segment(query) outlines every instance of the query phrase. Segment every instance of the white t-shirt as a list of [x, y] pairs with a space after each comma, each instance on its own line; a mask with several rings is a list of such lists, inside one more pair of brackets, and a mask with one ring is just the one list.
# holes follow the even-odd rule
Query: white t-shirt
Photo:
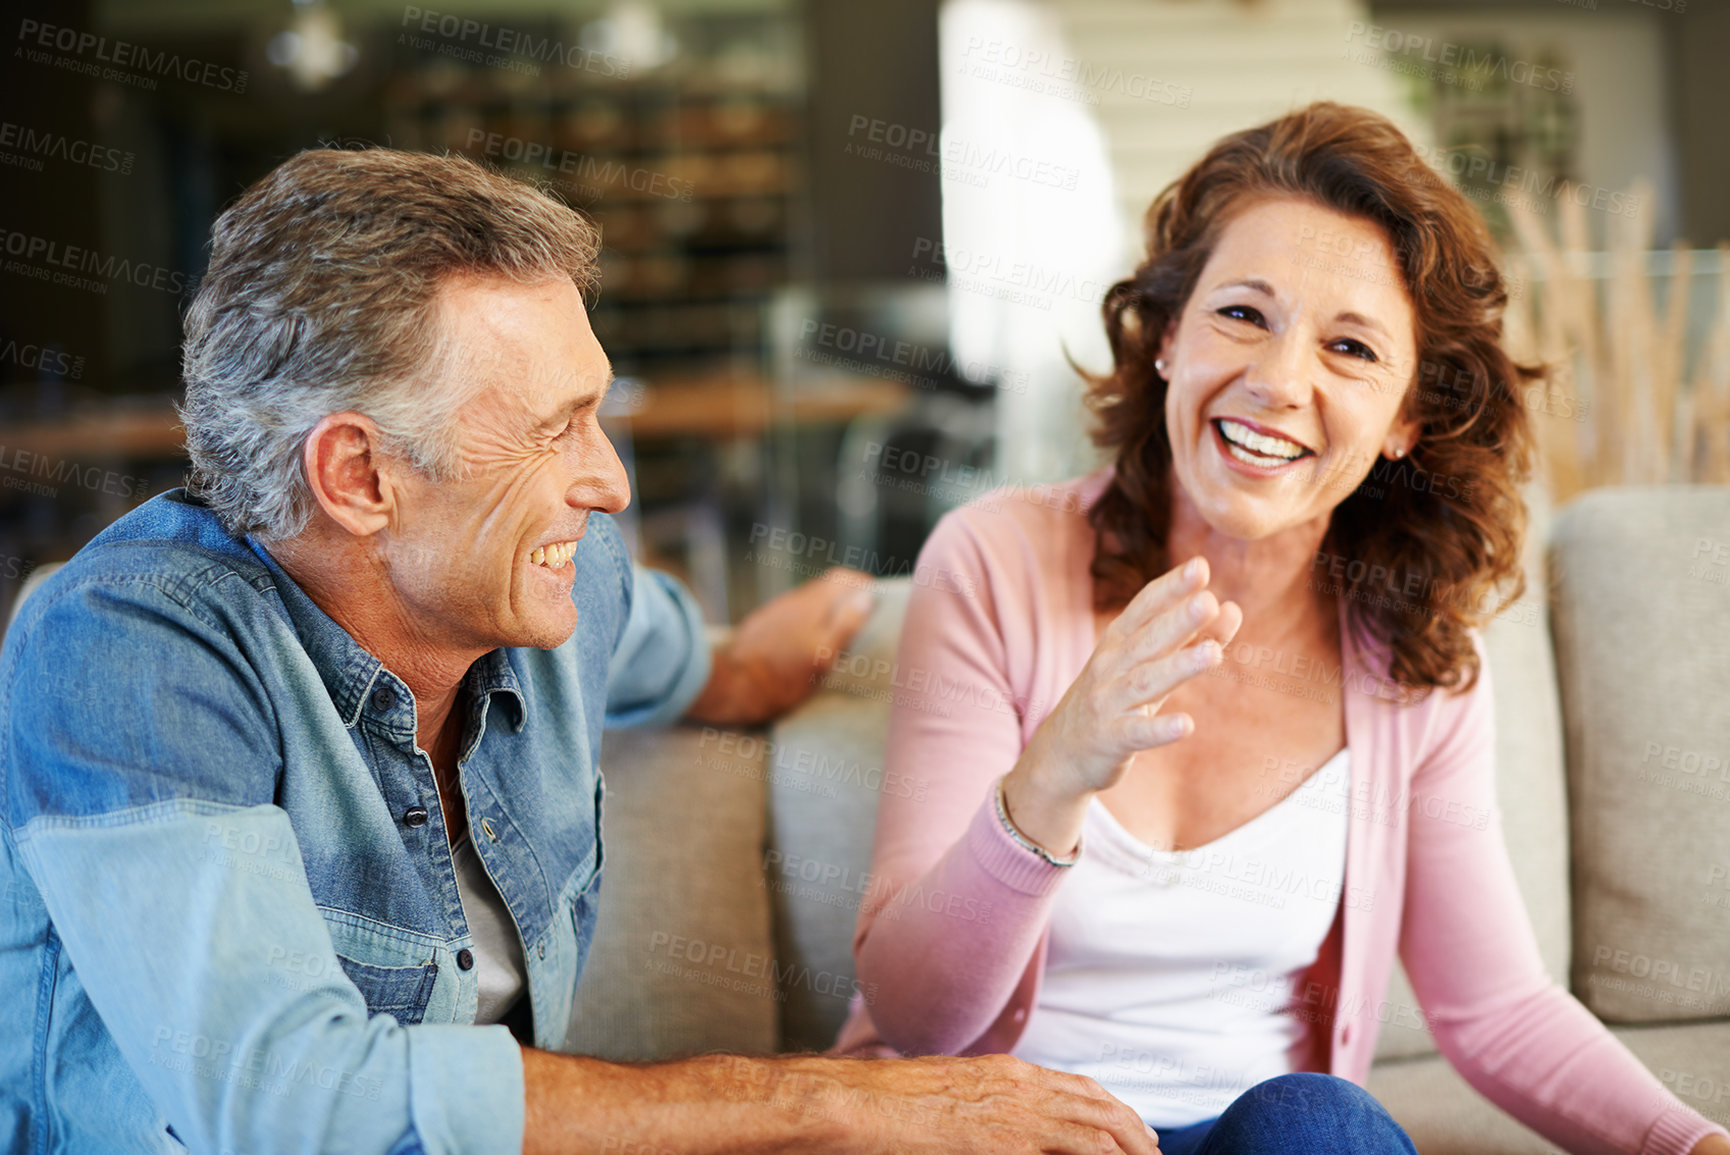
[[1182, 852], [1157, 851], [1128, 834], [1096, 797], [1085, 816], [1081, 855], [1056, 900], [1041, 994], [1013, 1054], [1034, 1064], [1091, 1076], [1157, 1128], [1184, 1126], [1216, 1117], [1242, 1092], [1260, 1081], [1293, 1071], [1308, 1047], [1308, 1018], [1297, 1013], [1297, 979], [1315, 960], [1337, 912], [1344, 880], [1349, 786], [1348, 752], [1344, 748], [1275, 806], [1209, 844]]
[[451, 849], [459, 895], [472, 939], [472, 950], [479, 987], [476, 1024], [498, 1023], [526, 985], [526, 964], [518, 931], [501, 894], [488, 876], [466, 829]]

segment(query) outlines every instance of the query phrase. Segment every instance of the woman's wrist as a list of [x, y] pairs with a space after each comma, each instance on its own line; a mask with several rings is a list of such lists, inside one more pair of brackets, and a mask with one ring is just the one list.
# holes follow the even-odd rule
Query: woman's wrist
[[994, 793], [997, 814], [1000, 824], [1013, 840], [1028, 852], [1036, 855], [1051, 865], [1066, 868], [1075, 865], [1079, 858], [1079, 847], [1068, 856], [1058, 857], [1039, 844], [1027, 838], [1010, 816], [1005, 798], [1003, 779], [999, 779]]
[[1046, 771], [1036, 750], [1037, 737], [1012, 770], [1001, 780], [999, 791], [1009, 824], [1024, 838], [1044, 850], [1049, 857], [1060, 860], [1072, 859], [1077, 851], [1086, 808], [1092, 796], [1092, 791], [1078, 791], [1052, 780], [1054, 776]]

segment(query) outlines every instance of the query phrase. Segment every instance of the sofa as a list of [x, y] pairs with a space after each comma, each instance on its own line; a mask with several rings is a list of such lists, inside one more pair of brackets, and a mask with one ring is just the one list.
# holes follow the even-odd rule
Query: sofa
[[[1716, 1121], [1730, 1125], [1730, 486], [1670, 486], [1594, 489], [1553, 514], [1540, 490], [1528, 494], [1527, 592], [1485, 629], [1496, 694], [1499, 801], [1513, 863], [1546, 965], [1682, 1100]], [[616, 1060], [655, 1060], [718, 1050], [754, 1054], [825, 1049], [833, 1040], [856, 989], [850, 945], [858, 906], [868, 888], [875, 805], [885, 791], [920, 790], [922, 770], [882, 767], [889, 705], [902, 679], [893, 658], [910, 586], [906, 578], [883, 581], [875, 615], [808, 701], [767, 730], [734, 731], [692, 726], [608, 733], [604, 748], [604, 886], [599, 926], [572, 1016], [571, 1049]], [[1556, 1150], [1470, 1089], [1438, 1053], [1402, 971], [1395, 974], [1370, 1085], [1426, 1155], [1519, 1155]]]
[[[1485, 630], [1496, 694], [1498, 791], [1511, 856], [1545, 963], [1684, 1103], [1730, 1126], [1730, 485], [1594, 489], [1552, 515], [1540, 489], [1528, 492], [1527, 591]], [[736, 731], [694, 726], [608, 732], [603, 749], [603, 899], [593, 945], [573, 1009], [568, 1049], [603, 1058], [644, 1062], [715, 1051], [755, 1054], [823, 1050], [832, 1043], [857, 989], [850, 948], [857, 909], [868, 889], [875, 804], [884, 791], [923, 790], [920, 772], [882, 766], [889, 705], [904, 679], [893, 658], [910, 586], [906, 578], [881, 581], [875, 614], [807, 701], [767, 730]], [[1440, 1058], [1402, 971], [1395, 970], [1369, 1087], [1408, 1130], [1422, 1155], [1535, 1155], [1556, 1149], [1481, 1098]], [[18, 595], [15, 608], [54, 567], [42, 566]]]

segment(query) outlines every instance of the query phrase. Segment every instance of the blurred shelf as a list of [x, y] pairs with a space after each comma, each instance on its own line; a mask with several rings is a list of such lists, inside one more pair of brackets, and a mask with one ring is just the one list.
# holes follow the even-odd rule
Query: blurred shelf
[[595, 328], [619, 372], [647, 376], [671, 358], [721, 365], [764, 356], [764, 325], [752, 313], [792, 276], [799, 193], [806, 184], [802, 31], [798, 16], [790, 10], [720, 17], [669, 15], [680, 55], [667, 65], [610, 76], [552, 68], [535, 76], [412, 58], [386, 91], [383, 105], [389, 138], [400, 147], [457, 152], [555, 191], [595, 220], [602, 232], [602, 291], [592, 312]]

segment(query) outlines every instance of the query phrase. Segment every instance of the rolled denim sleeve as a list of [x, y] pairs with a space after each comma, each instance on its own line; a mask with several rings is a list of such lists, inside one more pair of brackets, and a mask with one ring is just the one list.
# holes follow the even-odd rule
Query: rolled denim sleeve
[[711, 671], [711, 659], [701, 611], [690, 592], [672, 576], [639, 566], [631, 566], [629, 614], [608, 668], [606, 727], [611, 728], [664, 724], [680, 718], [706, 685]]
[[505, 1026], [400, 1025], [390, 1014], [373, 1015], [344, 971], [311, 890], [289, 814], [271, 801], [280, 744], [270, 712], [220, 626], [156, 588], [93, 584], [62, 597], [65, 614], [49, 608], [18, 641], [14, 673], [37, 693], [14, 700], [5, 753], [7, 818], [16, 848], [52, 920], [50, 934], [128, 1066], [185, 1145], [198, 1152], [516, 1152], [523, 1142], [524, 1092], [520, 1049]]

